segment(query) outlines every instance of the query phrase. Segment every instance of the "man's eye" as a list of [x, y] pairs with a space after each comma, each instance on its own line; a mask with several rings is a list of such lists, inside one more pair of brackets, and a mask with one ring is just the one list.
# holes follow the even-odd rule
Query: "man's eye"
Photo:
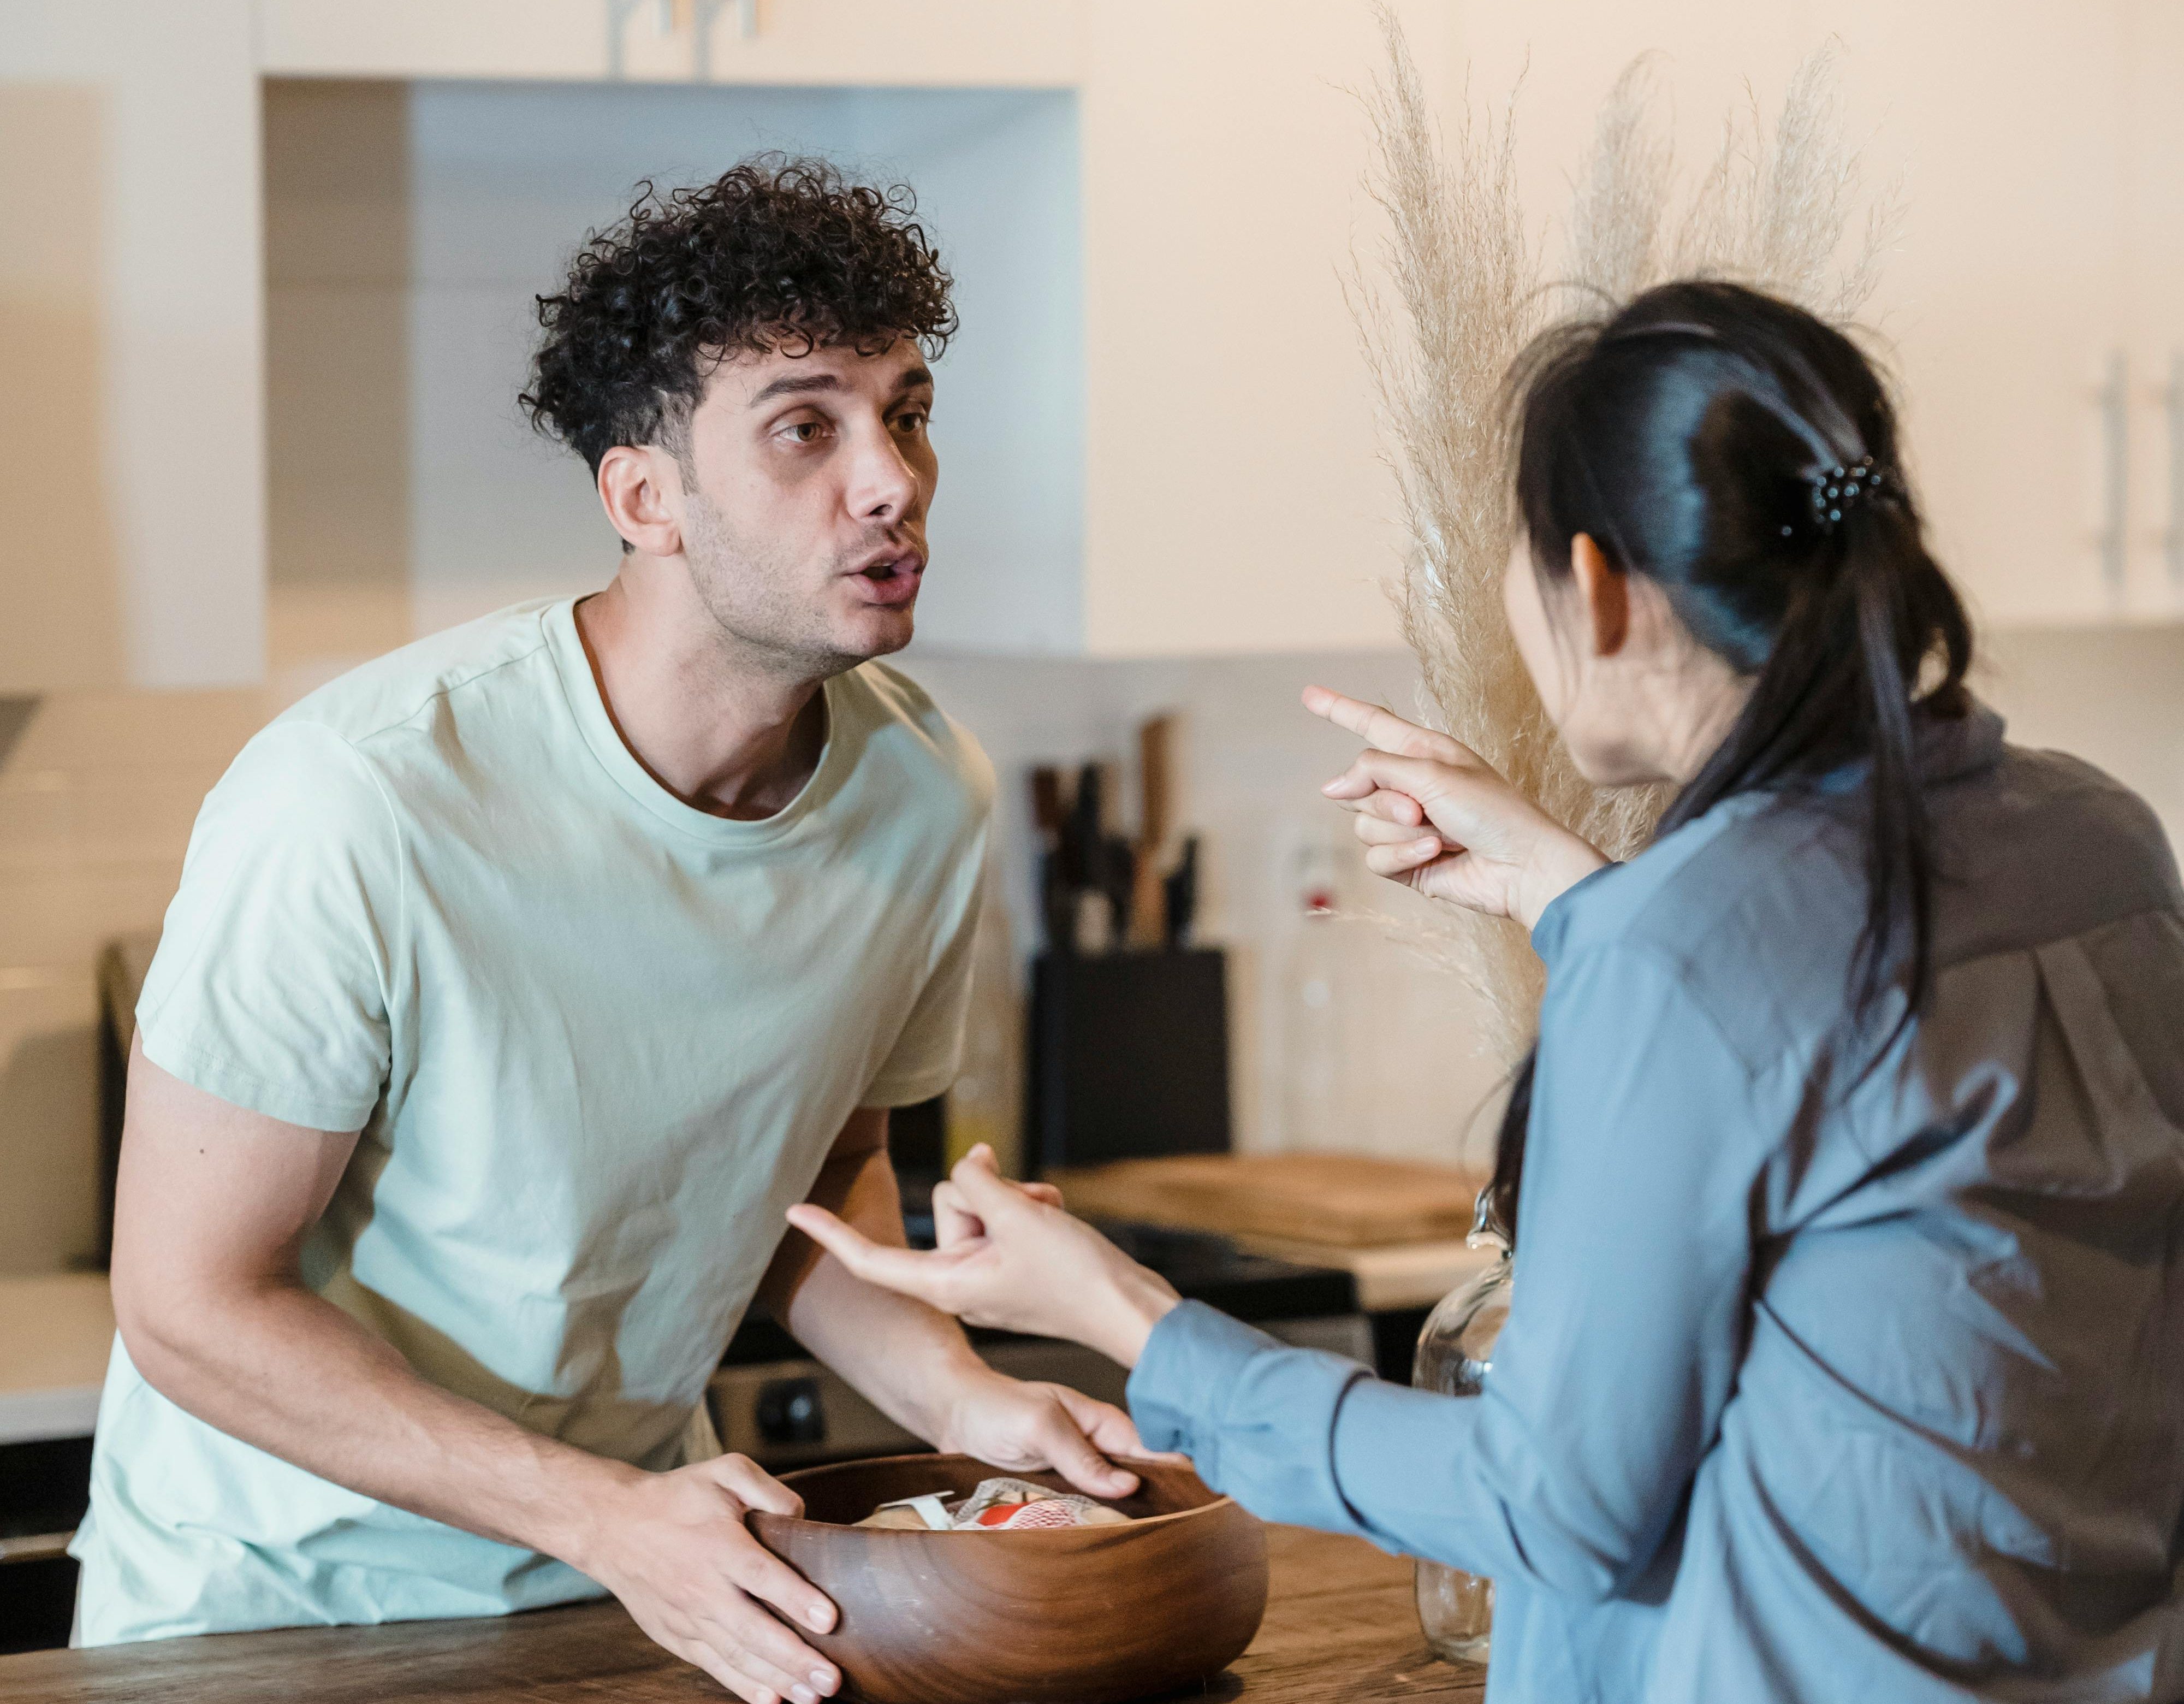
[[928, 424], [928, 416], [925, 411], [921, 410], [905, 411], [896, 416], [896, 423], [899, 430], [911, 433], [922, 431]]
[[797, 444], [806, 444], [816, 443], [822, 437], [827, 428], [823, 422], [806, 421], [793, 423], [783, 428], [783, 433]]

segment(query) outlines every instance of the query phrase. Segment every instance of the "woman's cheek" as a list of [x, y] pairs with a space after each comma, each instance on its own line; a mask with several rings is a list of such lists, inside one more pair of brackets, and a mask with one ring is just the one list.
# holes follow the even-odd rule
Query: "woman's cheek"
[[1526, 550], [1520, 545], [1506, 568], [1502, 588], [1505, 612], [1519, 656], [1551, 720], [1562, 729], [1570, 707], [1571, 695], [1565, 667], [1567, 661], [1551, 629], [1538, 577]]

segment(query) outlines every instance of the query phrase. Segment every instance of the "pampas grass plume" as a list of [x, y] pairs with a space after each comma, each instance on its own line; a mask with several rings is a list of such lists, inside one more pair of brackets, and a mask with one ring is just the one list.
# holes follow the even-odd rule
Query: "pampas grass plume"
[[[1418, 659], [1427, 718], [1473, 749], [1557, 819], [1618, 858], [1641, 846], [1665, 801], [1658, 789], [1596, 789], [1574, 767], [1522, 667], [1502, 610], [1500, 580], [1518, 538], [1511, 497], [1506, 374], [1532, 339], [1557, 326], [1604, 319], [1642, 290], [1673, 277], [1711, 277], [1751, 283], [1841, 322], [1865, 304], [1893, 218], [1892, 203], [1875, 204], [1847, 265], [1838, 260], [1860, 198], [1859, 156], [1841, 141], [1832, 49], [1822, 47], [1800, 66], [1771, 133], [1753, 100], [1726, 122], [1719, 150], [1679, 214], [1673, 148], [1659, 115], [1658, 61], [1642, 56], [1622, 74], [1601, 110], [1567, 223], [1568, 250], [1551, 283], [1516, 193], [1513, 91], [1498, 116], [1480, 118], [1467, 99], [1449, 128], [1437, 123], [1397, 18], [1379, 4], [1388, 66], [1363, 98], [1375, 148], [1366, 189], [1387, 218], [1377, 277], [1356, 265], [1344, 282], [1362, 337], [1407, 536], [1404, 569], [1390, 587], [1403, 635]], [[1544, 974], [1520, 927], [1440, 906], [1400, 925], [1485, 998], [1484, 1047], [1506, 1063], [1529, 1042]]]

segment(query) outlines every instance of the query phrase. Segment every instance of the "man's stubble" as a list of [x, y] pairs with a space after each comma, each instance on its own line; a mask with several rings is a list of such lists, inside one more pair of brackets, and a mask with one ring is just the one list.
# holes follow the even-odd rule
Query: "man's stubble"
[[741, 534], [702, 491], [688, 489], [682, 530], [683, 553], [697, 595], [716, 626], [725, 664], [739, 672], [755, 668], [786, 679], [807, 681], [833, 678], [867, 660], [862, 654], [843, 650], [827, 628], [827, 615], [818, 601], [827, 595], [838, 569], [833, 563], [816, 579], [806, 561]]

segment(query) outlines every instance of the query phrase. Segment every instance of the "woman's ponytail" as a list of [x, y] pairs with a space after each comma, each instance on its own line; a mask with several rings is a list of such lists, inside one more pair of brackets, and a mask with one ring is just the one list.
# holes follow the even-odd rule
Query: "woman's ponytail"
[[[1921, 523], [1898, 458], [1894, 415], [1879, 377], [1848, 339], [1800, 310], [1736, 285], [1688, 282], [1649, 291], [1602, 327], [1554, 337], [1516, 370], [1517, 500], [1538, 571], [1566, 576], [1572, 539], [1582, 532], [1601, 544], [1617, 568], [1654, 578], [1696, 638], [1752, 679], [1751, 693], [1732, 730], [1664, 813], [1658, 834], [1667, 834], [1738, 792], [1807, 785], [1826, 775], [1855, 772], [1861, 809], [1866, 903], [1847, 989], [1852, 1021], [1863, 1021], [1894, 988], [1903, 1001], [1871, 1061], [1914, 1020], [1932, 986], [1932, 848], [1918, 751], [1921, 720], [1964, 714], [1972, 638], [1961, 601], [1925, 546]], [[1537, 1053], [1518, 1065], [1502, 1129], [1489, 1205], [1513, 1241]]]

